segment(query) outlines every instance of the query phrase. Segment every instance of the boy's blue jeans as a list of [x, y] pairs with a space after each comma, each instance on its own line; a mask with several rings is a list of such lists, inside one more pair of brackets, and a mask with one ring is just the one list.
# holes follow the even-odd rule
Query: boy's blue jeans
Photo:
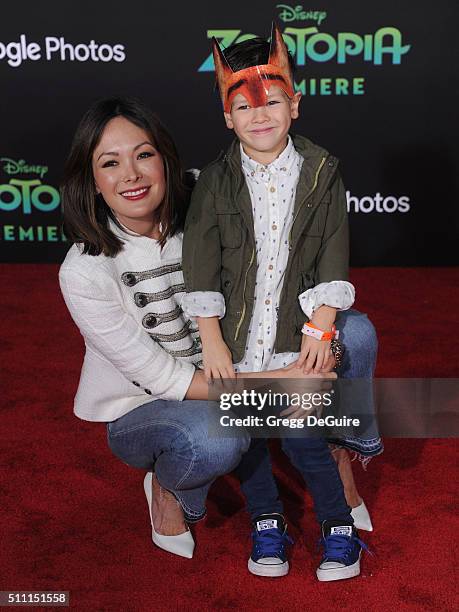
[[[284, 438], [282, 442], [282, 448], [292, 463], [302, 475], [313, 499], [316, 516], [319, 522], [326, 520], [335, 519], [353, 523], [349, 507], [346, 502], [343, 487], [336, 463], [332, 457], [326, 440], [319, 438]], [[283, 507], [273, 475], [266, 439], [253, 439], [248, 452], [243, 457], [236, 471], [240, 480], [242, 490], [246, 498], [248, 510], [252, 519], [262, 514], [283, 513]], [[340, 338], [346, 349], [342, 365], [337, 374], [342, 377], [353, 378], [372, 378], [375, 369], [377, 350], [377, 340], [374, 328], [366, 315], [354, 310], [339, 312], [335, 324], [340, 333]]]
[[209, 437], [209, 429], [215, 429], [219, 416], [218, 405], [212, 402], [202, 401], [171, 401], [157, 400], [141, 405], [115, 421], [107, 423], [107, 436], [109, 445], [113, 453], [124, 462], [131, 466], [148, 470], [154, 470], [160, 484], [166, 489], [172, 492], [183, 508], [186, 519], [190, 522], [197, 521], [205, 515], [205, 503], [209, 488], [216, 478], [234, 470], [249, 447], [250, 437], [242, 433], [241, 437], [225, 438]]

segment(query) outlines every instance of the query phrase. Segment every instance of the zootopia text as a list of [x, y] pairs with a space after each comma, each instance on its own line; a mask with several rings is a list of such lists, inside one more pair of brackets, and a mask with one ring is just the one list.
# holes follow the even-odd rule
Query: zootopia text
[[[395, 65], [400, 64], [402, 58], [411, 48], [411, 44], [402, 44], [402, 33], [395, 27], [382, 27], [373, 34], [359, 34], [348, 32], [342, 32], [335, 34], [320, 32], [316, 26], [302, 28], [286, 27], [283, 33], [283, 37], [290, 52], [293, 56], [298, 66], [306, 65], [309, 61], [316, 62], [328, 62], [334, 59], [337, 64], [346, 64], [350, 58], [360, 56], [364, 62], [369, 62], [375, 65], [382, 65], [384, 59]], [[240, 30], [207, 30], [207, 38], [215, 37], [224, 49], [234, 43], [238, 43], [256, 36], [255, 34], [242, 34]], [[201, 72], [207, 72], [215, 70], [211, 53], [197, 70]]]
[[57, 189], [49, 185], [44, 184], [38, 179], [25, 180], [17, 179], [10, 179], [9, 184], [0, 184], [0, 211], [12, 211], [22, 207], [22, 212], [27, 215], [32, 213], [32, 207], [42, 212], [49, 212], [54, 210], [60, 206], [60, 195]]

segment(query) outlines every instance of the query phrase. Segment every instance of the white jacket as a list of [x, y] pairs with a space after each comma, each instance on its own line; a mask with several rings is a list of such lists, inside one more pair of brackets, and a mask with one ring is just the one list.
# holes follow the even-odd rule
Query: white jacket
[[201, 358], [201, 351], [197, 328], [193, 330], [191, 321], [184, 316], [180, 306], [185, 291], [181, 266], [182, 236], [178, 235], [167, 241], [162, 251], [155, 240], [142, 236], [124, 233], [111, 223], [111, 228], [125, 243], [123, 250], [114, 258], [83, 254], [78, 244], [71, 247], [60, 269], [59, 276], [61, 289], [67, 306], [84, 339], [86, 351], [74, 405], [74, 413], [83, 420], [111, 422], [138, 406], [156, 399], [180, 400], [184, 398]]

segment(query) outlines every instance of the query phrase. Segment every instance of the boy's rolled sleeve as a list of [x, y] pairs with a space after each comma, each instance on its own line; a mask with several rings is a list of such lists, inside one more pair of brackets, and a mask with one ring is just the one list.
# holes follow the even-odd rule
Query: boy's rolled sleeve
[[299, 300], [301, 308], [308, 318], [311, 319], [313, 314], [320, 306], [325, 305], [335, 308], [340, 311], [348, 310], [353, 304], [355, 300], [355, 289], [353, 285], [347, 281], [333, 281], [321, 283], [299, 295]]
[[221, 248], [219, 228], [215, 208], [215, 198], [205, 182], [205, 176], [201, 175], [193, 191], [185, 225], [183, 244], [183, 271], [187, 292], [214, 292], [221, 293]]
[[183, 312], [189, 319], [193, 320], [197, 317], [212, 317], [216, 316], [220, 319], [224, 317], [226, 312], [224, 296], [220, 292], [200, 291], [185, 294], [182, 300], [181, 305]]

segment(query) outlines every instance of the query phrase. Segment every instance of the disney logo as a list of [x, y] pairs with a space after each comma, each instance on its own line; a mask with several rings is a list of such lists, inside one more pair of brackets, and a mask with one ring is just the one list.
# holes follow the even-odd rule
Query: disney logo
[[41, 179], [48, 171], [48, 167], [39, 165], [29, 165], [22, 159], [18, 161], [5, 157], [1, 157], [0, 162], [4, 162], [3, 169], [6, 174], [10, 175], [23, 174], [34, 174], [39, 175]]
[[309, 21], [307, 20], [316, 21], [319, 26], [322, 22], [327, 16], [327, 11], [305, 11], [302, 5], [298, 5], [294, 7], [284, 4], [279, 4], [275, 7], [281, 9], [279, 16], [280, 19], [285, 22], [300, 21]]

